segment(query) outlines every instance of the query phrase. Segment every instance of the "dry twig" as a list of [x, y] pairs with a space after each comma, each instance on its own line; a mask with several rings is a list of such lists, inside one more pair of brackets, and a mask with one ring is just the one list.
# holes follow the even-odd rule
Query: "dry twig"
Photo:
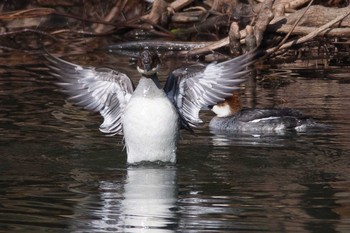
[[[281, 48], [278, 49], [286, 49], [291, 47], [291, 46], [307, 42], [319, 35], [321, 33], [328, 29], [329, 29], [335, 24], [339, 22], [349, 15], [350, 15], [350, 7], [345, 13], [339, 16], [335, 19], [331, 21], [314, 31], [305, 36], [286, 43], [279, 47]], [[269, 49], [267, 49], [266, 52], [268, 55], [276, 51], [275, 47]]]
[[[292, 26], [290, 30], [280, 43], [275, 48], [274, 46], [275, 50], [274, 52], [278, 50], [285, 42], [288, 39], [292, 32], [300, 21], [301, 19], [306, 13], [310, 7], [314, 0], [311, 0], [308, 5], [305, 9], [303, 13], [299, 18], [299, 19], [295, 21], [294, 25]], [[273, 53], [272, 51], [271, 53]]]

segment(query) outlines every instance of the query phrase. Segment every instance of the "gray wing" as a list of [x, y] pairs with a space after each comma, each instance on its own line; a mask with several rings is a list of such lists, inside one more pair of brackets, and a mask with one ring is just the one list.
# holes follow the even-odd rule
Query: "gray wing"
[[134, 90], [132, 82], [127, 75], [111, 69], [105, 68], [98, 69], [90, 67], [83, 67], [63, 60], [48, 53], [43, 53], [48, 62], [47, 66], [49, 67], [51, 74], [59, 79], [58, 85], [63, 88], [63, 91], [69, 95], [69, 100], [75, 104], [88, 110], [100, 113], [104, 119], [103, 123], [100, 126], [100, 131], [109, 135], [122, 134], [121, 118], [123, 114], [125, 107], [129, 100]]
[[252, 52], [221, 63], [212, 63], [207, 66], [196, 65], [185, 68], [181, 68], [176, 70], [170, 74], [165, 85], [164, 89], [170, 99], [178, 109], [183, 118], [192, 126], [197, 127], [203, 122], [199, 117], [199, 112], [202, 108], [214, 105], [225, 100], [227, 98], [231, 96], [233, 91], [239, 89], [239, 85], [246, 80], [247, 75], [250, 71], [247, 68], [252, 62], [255, 52]]

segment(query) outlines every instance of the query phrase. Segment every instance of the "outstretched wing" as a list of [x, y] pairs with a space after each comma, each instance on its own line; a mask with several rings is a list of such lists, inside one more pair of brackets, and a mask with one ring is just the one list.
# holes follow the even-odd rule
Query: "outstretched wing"
[[47, 66], [49, 67], [51, 74], [59, 79], [58, 85], [63, 88], [63, 91], [69, 95], [69, 100], [75, 104], [88, 110], [100, 113], [104, 119], [103, 123], [100, 126], [100, 131], [109, 135], [122, 134], [121, 118], [123, 114], [125, 107], [129, 100], [134, 90], [132, 82], [127, 75], [111, 69], [105, 68], [98, 69], [90, 67], [83, 67], [63, 60], [48, 53], [43, 53], [48, 62]]
[[186, 68], [181, 68], [174, 71], [169, 75], [166, 83], [164, 89], [170, 99], [175, 105], [185, 120], [192, 126], [197, 127], [203, 122], [199, 117], [199, 112], [202, 108], [214, 105], [225, 100], [225, 98], [230, 97], [233, 91], [239, 89], [239, 84], [245, 81], [246, 77], [249, 72], [247, 68], [252, 62], [255, 52], [251, 52], [221, 63], [212, 63], [207, 66], [201, 65], [190, 66]]

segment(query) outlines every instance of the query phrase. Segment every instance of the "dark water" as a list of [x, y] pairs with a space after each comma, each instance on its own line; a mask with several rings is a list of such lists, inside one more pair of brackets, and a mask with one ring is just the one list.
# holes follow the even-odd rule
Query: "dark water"
[[[263, 70], [264, 81], [277, 76], [277, 83], [249, 81], [241, 96], [245, 107], [289, 107], [297, 109], [332, 127], [327, 130], [300, 134], [247, 136], [212, 135], [206, 127], [196, 130], [195, 136], [183, 131], [178, 152], [178, 163], [172, 166], [158, 165], [127, 166], [121, 137], [105, 137], [97, 130], [102, 118], [71, 106], [52, 83], [52, 78], [46, 76], [38, 58], [27, 64], [17, 63], [5, 56], [1, 58], [0, 74], [0, 232], [310, 232], [321, 233], [350, 232], [350, 109], [350, 70], [345, 67], [331, 67], [327, 68]], [[93, 55], [84, 55], [81, 63], [95, 65], [106, 63], [110, 66], [115, 63], [129, 74], [137, 74], [127, 59], [101, 53]], [[209, 112], [204, 112], [203, 117], [207, 122], [213, 114]], [[78, 62], [80, 56], [71, 56], [69, 60]]]

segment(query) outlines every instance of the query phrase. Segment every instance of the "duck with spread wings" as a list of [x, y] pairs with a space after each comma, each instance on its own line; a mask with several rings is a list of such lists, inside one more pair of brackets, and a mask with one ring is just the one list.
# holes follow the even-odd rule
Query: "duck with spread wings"
[[176, 154], [180, 128], [198, 127], [202, 122], [199, 116], [199, 111], [203, 108], [214, 105], [223, 101], [233, 93], [246, 78], [249, 72], [247, 68], [252, 62], [255, 53], [250, 53], [219, 63], [215, 62], [207, 65], [194, 65], [177, 69], [170, 73], [163, 89], [156, 74], [161, 63], [158, 56], [154, 51], [146, 50], [140, 53], [137, 63], [137, 69], [141, 76], [136, 89], [127, 75], [116, 70], [104, 68], [85, 67], [68, 62], [48, 53], [44, 54], [51, 74], [58, 78], [58, 84], [69, 97], [69, 101], [88, 110], [100, 113], [104, 120], [100, 127], [100, 131], [109, 135], [124, 135], [128, 163], [134, 163], [144, 161], [176, 162]]

